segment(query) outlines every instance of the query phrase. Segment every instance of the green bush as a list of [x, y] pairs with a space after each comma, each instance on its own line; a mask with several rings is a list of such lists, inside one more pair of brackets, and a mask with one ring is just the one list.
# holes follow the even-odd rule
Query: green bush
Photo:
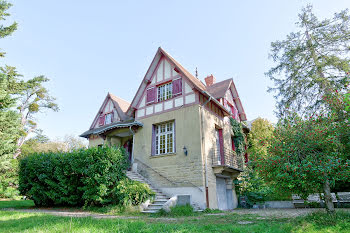
[[18, 162], [16, 159], [8, 158], [1, 158], [0, 163], [0, 198], [5, 198], [18, 199], [20, 198], [18, 189]]
[[185, 204], [187, 205], [177, 205], [170, 208], [170, 212], [167, 212], [163, 209], [162, 209], [154, 216], [164, 216], [171, 217], [188, 216], [192, 216], [197, 214], [194, 210], [192, 206], [189, 204]]
[[70, 152], [42, 153], [32, 154], [20, 160], [19, 169], [19, 189], [21, 193], [34, 201], [35, 205], [40, 206], [101, 206], [111, 204], [115, 204], [119, 202], [117, 188], [118, 182], [125, 178], [125, 172], [129, 165], [125, 150], [122, 148], [106, 147], [98, 148], [82, 149]]
[[278, 201], [291, 200], [291, 194], [289, 191], [276, 189], [275, 184], [270, 182], [270, 183], [265, 182], [265, 181], [259, 174], [256, 170], [252, 168], [253, 163], [251, 160], [240, 175], [238, 179], [234, 181], [236, 188], [238, 191], [239, 196], [244, 197], [246, 201], [247, 207], [251, 207], [256, 204], [262, 203], [266, 201]]
[[155, 193], [150, 189], [148, 185], [140, 182], [131, 180], [127, 178], [126, 178], [118, 182], [116, 189], [116, 194], [118, 201], [119, 199], [119, 204], [124, 205], [122, 206], [135, 205], [139, 205], [149, 199], [153, 199], [155, 197]]

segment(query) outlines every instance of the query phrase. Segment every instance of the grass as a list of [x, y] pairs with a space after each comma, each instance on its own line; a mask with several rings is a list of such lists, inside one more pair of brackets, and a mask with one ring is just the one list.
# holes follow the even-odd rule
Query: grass
[[135, 220], [131, 219], [106, 219], [80, 218], [60, 217], [34, 213], [22, 213], [11, 211], [4, 212], [0, 212], [0, 231], [3, 232], [85, 232], [167, 232], [287, 232], [291, 229], [289, 225], [284, 225], [279, 222], [261, 222], [257, 224], [243, 225], [234, 225], [230, 222], [223, 223], [223, 222], [216, 223], [203, 221], [196, 219], [188, 219], [188, 221], [176, 222], [178, 221], [165, 221], [153, 219], [139, 219]]
[[[33, 213], [14, 211], [0, 211], [0, 232], [25, 232], [29, 233], [34, 232], [271, 232], [273, 233], [286, 232], [350, 232], [350, 212], [338, 211], [336, 215], [330, 216], [323, 212], [314, 213], [303, 217], [291, 218], [262, 217], [250, 214], [242, 214], [213, 211], [205, 211], [202, 213], [196, 213], [186, 206], [173, 208], [171, 212], [163, 216], [159, 215], [141, 215], [128, 219], [97, 219], [89, 217], [77, 218], [53, 216], [41, 213]], [[0, 207], [5, 208], [25, 208], [32, 207], [33, 203], [29, 201], [0, 201]], [[100, 208], [96, 212], [111, 212], [112, 208]]]
[[14, 200], [6, 199], [4, 200], [0, 200], [0, 209], [7, 208], [21, 209], [26, 208], [31, 208], [35, 206], [33, 201], [31, 200]]
[[37, 213], [24, 213], [13, 211], [0, 211], [0, 232], [103, 232], [270, 232], [274, 233], [285, 232], [349, 232], [350, 226], [350, 214], [343, 212], [337, 213], [336, 217], [330, 217], [324, 213], [316, 213], [303, 217], [299, 217], [295, 219], [260, 218], [254, 215], [241, 215], [230, 213], [223, 215], [211, 215], [209, 216], [204, 214], [195, 216], [176, 218], [156, 218], [142, 217], [134, 219], [95, 219], [90, 217], [82, 218], [60, 217]]

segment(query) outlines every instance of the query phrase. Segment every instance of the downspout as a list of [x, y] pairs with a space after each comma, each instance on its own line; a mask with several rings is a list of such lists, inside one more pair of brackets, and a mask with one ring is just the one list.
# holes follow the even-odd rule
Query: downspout
[[200, 104], [201, 108], [201, 141], [202, 141], [201, 145], [201, 149], [203, 154], [202, 158], [202, 160], [204, 156], [205, 165], [205, 171], [204, 169], [205, 176], [204, 174], [205, 182], [205, 187], [206, 201], [206, 205], [208, 209], [209, 207], [209, 199], [208, 186], [207, 161], [207, 157], [205, 153], [204, 154], [205, 145], [204, 147], [205, 143], [203, 129], [204, 129], [203, 124], [204, 124], [203, 119], [203, 108], [212, 98], [213, 97], [209, 96], [209, 99], [201, 105]]
[[132, 142], [132, 146], [131, 161], [130, 160], [131, 164], [133, 164], [134, 158], [134, 137], [135, 133], [132, 129], [131, 127], [133, 126], [129, 126], [129, 129], [132, 135], [133, 135]]

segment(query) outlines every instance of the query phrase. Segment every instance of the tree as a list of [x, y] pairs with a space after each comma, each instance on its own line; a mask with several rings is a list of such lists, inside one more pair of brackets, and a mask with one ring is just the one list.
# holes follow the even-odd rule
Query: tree
[[350, 70], [350, 18], [347, 10], [334, 14], [333, 19], [318, 20], [312, 11], [312, 7], [309, 4], [299, 15], [299, 20], [296, 24], [299, 31], [290, 33], [285, 40], [271, 43], [271, 52], [270, 56], [277, 65], [269, 70], [266, 74], [276, 84], [268, 91], [277, 92], [275, 96], [278, 101], [277, 106], [279, 115], [283, 117], [286, 109], [303, 114], [318, 111], [325, 108], [325, 103], [322, 98], [326, 94], [334, 91], [345, 92], [348, 90], [349, 79], [347, 74]]
[[[7, 26], [2, 25], [4, 24], [0, 24], [0, 38], [3, 38], [9, 36], [16, 30], [17, 30], [17, 23], [15, 22]], [[0, 21], [2, 20], [6, 20], [6, 16], [7, 17], [11, 15], [6, 11], [13, 5], [4, 0], [0, 0]], [[4, 52], [0, 52], [0, 57], [4, 57], [5, 53]]]
[[[281, 118], [268, 147], [269, 157], [260, 159], [260, 165], [263, 174], [267, 180], [274, 180], [276, 184], [300, 194], [304, 197], [313, 192], [323, 192], [326, 205], [328, 212], [333, 213], [334, 209], [329, 189], [339, 180], [349, 180], [349, 170], [349, 121], [347, 120], [344, 102], [338, 95], [348, 93], [350, 62], [350, 18], [347, 10], [334, 14], [333, 19], [318, 20], [312, 11], [310, 4], [299, 13], [298, 31], [289, 34], [285, 40], [273, 42], [270, 57], [278, 64], [266, 73], [276, 85], [268, 90], [278, 92], [275, 96], [277, 100], [278, 114]], [[307, 120], [301, 117], [307, 115]]]
[[270, 139], [273, 137], [273, 133], [274, 127], [271, 122], [270, 122], [266, 119], [260, 118], [261, 117], [258, 118], [252, 122], [252, 125], [251, 130], [248, 136], [249, 145], [248, 152], [251, 158], [252, 159], [267, 156], [267, 143], [268, 145]]
[[[16, 147], [16, 142], [20, 135], [20, 128], [19, 117], [17, 113], [11, 109], [14, 107], [16, 100], [12, 95], [18, 90], [17, 79], [16, 80], [17, 74], [14, 72], [10, 72], [6, 73], [2, 68], [0, 71], [0, 158], [7, 157], [15, 151]], [[15, 22], [8, 26], [0, 25], [0, 38], [4, 38], [11, 35], [17, 28], [17, 23]], [[11, 7], [11, 4], [1, 0], [0, 3], [0, 21], [6, 20], [6, 16], [7, 17], [11, 15], [6, 11]], [[3, 57], [5, 53], [0, 51], [0, 57]]]
[[55, 102], [55, 98], [50, 95], [48, 89], [43, 86], [42, 84], [50, 80], [43, 76], [39, 76], [22, 83], [22, 92], [19, 97], [18, 106], [18, 110], [21, 117], [21, 123], [24, 134], [17, 141], [17, 146], [18, 148], [14, 156], [15, 159], [20, 155], [22, 146], [26, 139], [28, 135], [34, 131], [37, 127], [37, 123], [35, 121], [35, 114], [41, 111], [49, 109], [55, 111], [59, 110], [58, 106]]
[[305, 198], [312, 193], [324, 193], [324, 197], [327, 211], [331, 213], [334, 212], [334, 208], [331, 197], [330, 187], [335, 185], [336, 181], [348, 181], [350, 176], [350, 161], [347, 157], [339, 133], [339, 129], [343, 127], [343, 123], [335, 121], [330, 115], [312, 116], [303, 119], [295, 115], [286, 119], [282, 119], [277, 125], [274, 132], [274, 136], [270, 141], [270, 146], [267, 148], [269, 157], [261, 158], [256, 160], [259, 173], [268, 181], [274, 181], [282, 190], [289, 190]]
[[86, 144], [84, 140], [82, 138], [78, 138], [72, 135], [67, 135], [62, 139], [64, 140], [55, 139], [57, 140], [49, 140], [44, 134], [43, 136], [39, 130], [39, 134], [25, 141], [21, 149], [21, 157], [24, 157], [30, 154], [36, 153], [47, 152], [70, 152], [77, 149], [86, 148]]
[[20, 135], [20, 125], [19, 116], [12, 108], [14, 107], [15, 99], [11, 97], [11, 93], [13, 90], [11, 86], [11, 80], [13, 77], [5, 75], [5, 74], [0, 72], [0, 157], [7, 157], [11, 154], [13, 154], [16, 149], [16, 142]]

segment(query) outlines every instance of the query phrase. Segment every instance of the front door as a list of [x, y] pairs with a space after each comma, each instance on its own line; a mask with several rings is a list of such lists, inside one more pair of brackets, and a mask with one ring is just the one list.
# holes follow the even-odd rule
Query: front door
[[128, 155], [129, 161], [132, 162], [132, 141], [131, 139], [125, 142], [123, 147], [125, 147], [123, 148], [127, 151]]
[[224, 178], [218, 177], [216, 179], [216, 187], [217, 197], [218, 209], [221, 210], [226, 210], [228, 209], [227, 200], [226, 180]]

